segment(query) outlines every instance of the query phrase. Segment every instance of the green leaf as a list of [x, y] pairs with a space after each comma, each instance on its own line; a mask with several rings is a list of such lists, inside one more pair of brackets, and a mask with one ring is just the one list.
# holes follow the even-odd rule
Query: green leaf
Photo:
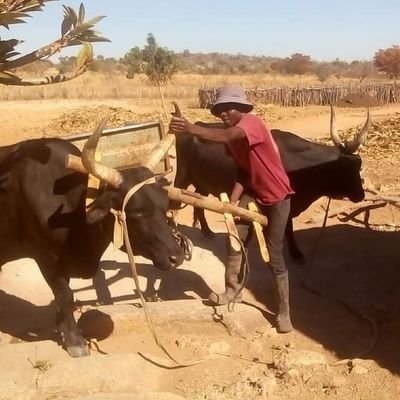
[[70, 30], [72, 26], [73, 22], [72, 18], [69, 16], [65, 16], [61, 26], [61, 37], [64, 37]]
[[64, 14], [65, 18], [69, 18], [72, 26], [76, 27], [78, 19], [76, 13], [71, 7], [63, 5], [64, 10]]
[[100, 36], [88, 34], [89, 35], [83, 35], [79, 36], [79, 39], [84, 42], [110, 42], [112, 41], [108, 39]]
[[96, 17], [95, 17], [86, 22], [88, 24], [93, 26], [97, 24], [99, 22], [107, 16], [98, 16]]
[[83, 3], [81, 3], [79, 8], [78, 23], [81, 24], [83, 23], [85, 16], [85, 9]]

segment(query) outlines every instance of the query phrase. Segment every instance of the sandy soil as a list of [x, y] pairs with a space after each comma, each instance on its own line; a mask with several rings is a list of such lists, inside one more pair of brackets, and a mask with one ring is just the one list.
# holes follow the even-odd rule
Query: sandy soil
[[[271, 277], [261, 262], [256, 244], [251, 242], [250, 253], [251, 275], [244, 294], [246, 302], [262, 311], [265, 318], [265, 329], [249, 338], [239, 338], [220, 331], [211, 334], [196, 326], [183, 335], [170, 326], [161, 334], [164, 344], [184, 358], [197, 358], [214, 350], [229, 352], [242, 357], [207, 361], [195, 367], [170, 371], [161, 378], [159, 389], [190, 399], [289, 399], [310, 400], [328, 396], [333, 399], [394, 399], [400, 396], [400, 357], [397, 338], [400, 332], [399, 251], [400, 235], [396, 228], [400, 223], [400, 214], [390, 206], [370, 211], [370, 229], [365, 228], [363, 214], [344, 222], [331, 217], [324, 231], [320, 229], [326, 199], [321, 199], [295, 220], [296, 238], [309, 259], [307, 265], [299, 266], [288, 260], [291, 277], [291, 297], [294, 331], [286, 335], [277, 335], [273, 327], [275, 304], [271, 290]], [[46, 339], [54, 340], [52, 296], [32, 260], [19, 260], [4, 266], [0, 278], [0, 347]], [[138, 258], [142, 289], [149, 295], [154, 295], [154, 286], [159, 300], [205, 299], [211, 290], [223, 289], [223, 266], [225, 242], [224, 225], [221, 216], [208, 213], [210, 224], [217, 234], [211, 239], [204, 238], [199, 231], [191, 227], [191, 210], [188, 206], [179, 216], [183, 232], [191, 237], [195, 246], [194, 258], [172, 274], [163, 274], [149, 266], [149, 261]], [[153, 114], [144, 104], [137, 105], [127, 100], [104, 102], [68, 101], [0, 103], [2, 118], [1, 144], [6, 145], [23, 139], [85, 131], [85, 126], [58, 124], [66, 114], [83, 115], [94, 107], [121, 107], [138, 122]], [[77, 300], [83, 305], [130, 303], [138, 299], [133, 292], [126, 255], [110, 249], [106, 252], [101, 265], [102, 272], [95, 281], [73, 280], [72, 285]], [[318, 137], [328, 132], [329, 110], [324, 108], [286, 109], [259, 107], [263, 115], [270, 115], [271, 126], [290, 130], [306, 137]], [[101, 351], [128, 357], [140, 351], [162, 357], [151, 336], [132, 332], [126, 335], [111, 336], [99, 342]], [[71, 399], [90, 392], [105, 391], [98, 387], [88, 390], [84, 375], [75, 377], [73, 388], [64, 386], [61, 377], [57, 390], [45, 391], [32, 384], [32, 391], [19, 396], [0, 392], [0, 399]], [[382, 162], [377, 165], [373, 159], [364, 160], [371, 181], [377, 185], [381, 179], [398, 186], [400, 160], [398, 156], [389, 163]], [[339, 130], [363, 123], [364, 109], [341, 109], [337, 113]], [[372, 115], [375, 120], [383, 120], [400, 111], [400, 106], [373, 108]], [[121, 361], [118, 357], [106, 366], [99, 357], [96, 366], [111, 376]], [[189, 117], [198, 120], [208, 118], [205, 110], [183, 109]], [[117, 379], [107, 392], [122, 392]], [[61, 349], [55, 348], [60, 360], [69, 358]], [[26, 363], [19, 366], [21, 374], [33, 365]], [[334, 201], [331, 208], [344, 206], [346, 202]], [[0, 371], [6, 372], [7, 362], [2, 360]], [[154, 373], [144, 367], [143, 374]], [[149, 390], [138, 387], [138, 391]]]

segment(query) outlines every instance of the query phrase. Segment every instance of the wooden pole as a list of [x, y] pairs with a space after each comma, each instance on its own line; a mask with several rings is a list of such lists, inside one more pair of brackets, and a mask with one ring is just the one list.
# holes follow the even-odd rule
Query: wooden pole
[[267, 226], [268, 222], [266, 217], [259, 213], [247, 210], [244, 208], [233, 205], [229, 203], [225, 203], [215, 198], [205, 197], [197, 193], [173, 187], [163, 187], [168, 193], [168, 197], [173, 200], [180, 201], [186, 204], [201, 208], [221, 214], [230, 213], [234, 216], [240, 217], [242, 219], [250, 222], [254, 221], [258, 222], [262, 225]]

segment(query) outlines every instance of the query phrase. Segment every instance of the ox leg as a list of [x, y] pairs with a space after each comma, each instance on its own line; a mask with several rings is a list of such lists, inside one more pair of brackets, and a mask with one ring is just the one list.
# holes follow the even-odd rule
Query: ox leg
[[285, 230], [285, 234], [289, 251], [290, 254], [292, 258], [296, 263], [300, 264], [304, 264], [306, 261], [306, 259], [304, 255], [299, 248], [295, 239], [293, 229], [293, 223], [291, 218], [289, 217], [288, 221], [287, 222]]
[[80, 357], [89, 355], [89, 350], [87, 344], [80, 331], [73, 315], [74, 307], [74, 302], [73, 293], [69, 285], [69, 280], [67, 277], [56, 275], [49, 273], [58, 269], [58, 268], [63, 269], [58, 265], [52, 265], [51, 268], [44, 269], [41, 265], [41, 270], [46, 281], [50, 287], [54, 295], [55, 299], [57, 314], [56, 318], [57, 328], [61, 338], [62, 345], [72, 357]]

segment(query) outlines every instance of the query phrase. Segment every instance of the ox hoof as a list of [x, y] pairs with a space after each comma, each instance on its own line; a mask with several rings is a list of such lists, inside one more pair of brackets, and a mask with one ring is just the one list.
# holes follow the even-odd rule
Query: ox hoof
[[74, 358], [89, 356], [90, 355], [90, 351], [88, 346], [68, 346], [66, 349], [69, 355]]

